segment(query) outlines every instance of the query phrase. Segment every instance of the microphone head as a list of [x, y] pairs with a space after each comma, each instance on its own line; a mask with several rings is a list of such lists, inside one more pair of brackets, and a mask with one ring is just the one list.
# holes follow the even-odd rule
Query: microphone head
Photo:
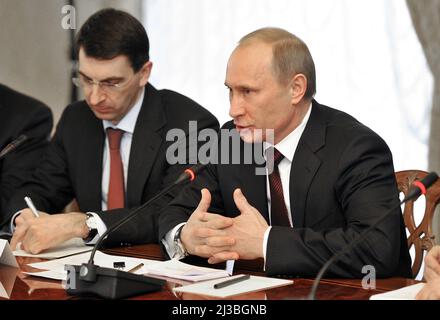
[[197, 164], [188, 169], [190, 170], [195, 174], [199, 173], [205, 166], [205, 164]]
[[411, 187], [409, 190], [407, 195], [402, 202], [402, 203], [407, 201], [410, 200], [414, 200], [414, 201], [422, 194], [426, 194], [427, 189], [433, 185], [438, 179], [438, 175], [434, 172], [431, 172], [421, 180], [417, 180], [413, 182]]
[[436, 172], [430, 172], [428, 175], [423, 178], [420, 182], [424, 185], [426, 189], [433, 185], [438, 179], [438, 176]]
[[205, 166], [204, 164], [196, 164], [190, 168], [186, 169], [179, 177], [176, 181], [175, 184], [178, 184], [183, 182], [189, 179], [190, 182], [194, 181], [197, 175]]

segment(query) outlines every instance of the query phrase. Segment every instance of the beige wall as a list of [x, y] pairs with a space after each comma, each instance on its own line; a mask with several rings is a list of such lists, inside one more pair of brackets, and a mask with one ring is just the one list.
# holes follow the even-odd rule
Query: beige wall
[[[52, 108], [56, 122], [70, 98], [69, 30], [64, 30], [60, 24], [63, 16], [61, 9], [68, 1], [54, 0], [0, 0], [0, 82], [22, 92], [32, 96], [42, 101]], [[95, 11], [108, 6], [119, 8], [129, 12], [139, 18], [141, 17], [141, 0], [116, 1], [104, 0], [99, 1], [81, 0], [74, 1], [77, 17], [77, 29]]]
[[33, 1], [29, 0], [0, 0], [0, 21], [1, 25], [0, 32], [0, 82], [20, 91], [30, 95], [42, 101], [51, 107], [57, 117], [68, 101], [69, 86], [68, 81], [69, 74], [68, 55], [68, 31], [61, 28], [61, 8], [64, 1], [54, 0]]

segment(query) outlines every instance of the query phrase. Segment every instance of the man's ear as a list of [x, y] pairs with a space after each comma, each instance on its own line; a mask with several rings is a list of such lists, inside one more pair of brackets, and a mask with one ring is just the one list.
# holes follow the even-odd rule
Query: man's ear
[[153, 65], [154, 64], [150, 61], [149, 61], [144, 64], [139, 72], [141, 73], [141, 76], [139, 85], [141, 86], [145, 86], [147, 83], [150, 77], [151, 72]]
[[290, 83], [291, 89], [291, 103], [294, 105], [298, 104], [303, 98], [307, 90], [307, 79], [305, 75], [303, 74], [296, 74], [292, 79]]

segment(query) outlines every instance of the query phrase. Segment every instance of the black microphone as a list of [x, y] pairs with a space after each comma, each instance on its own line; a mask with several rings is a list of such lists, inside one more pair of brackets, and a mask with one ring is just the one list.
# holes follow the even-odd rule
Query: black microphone
[[310, 293], [308, 297], [309, 300], [316, 300], [316, 292], [320, 281], [329, 267], [343, 255], [347, 252], [354, 248], [358, 243], [365, 239], [369, 231], [376, 227], [387, 217], [389, 213], [393, 211], [404, 203], [410, 200], [416, 201], [421, 194], [425, 194], [428, 188], [434, 184], [438, 180], [438, 176], [435, 172], [431, 172], [421, 180], [414, 181], [406, 197], [396, 206], [391, 209], [361, 233], [359, 235], [356, 239], [349, 244], [345, 246], [342, 250], [335, 254], [323, 265], [315, 279]]
[[170, 185], [129, 214], [106, 230], [100, 237], [94, 246], [88, 262], [81, 265], [66, 265], [64, 269], [68, 271], [68, 276], [69, 282], [66, 289], [67, 293], [72, 295], [93, 294], [108, 299], [119, 299], [135, 295], [162, 290], [161, 289], [166, 282], [165, 280], [153, 278], [113, 269], [100, 267], [94, 264], [94, 257], [97, 250], [110, 233], [116, 230], [136, 216], [140, 211], [162, 196], [167, 193], [176, 186], [188, 181], [192, 182], [196, 177], [197, 173], [206, 166], [202, 164], [199, 164], [187, 169]]
[[14, 150], [29, 138], [25, 134], [21, 134], [18, 138], [14, 140], [5, 147], [0, 153], [0, 159], [4, 158], [5, 156]]

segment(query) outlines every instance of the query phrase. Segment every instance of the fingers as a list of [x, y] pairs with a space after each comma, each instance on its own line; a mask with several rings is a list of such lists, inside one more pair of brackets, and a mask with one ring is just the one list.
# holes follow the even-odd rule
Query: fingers
[[28, 228], [28, 226], [24, 224], [21, 225], [15, 229], [13, 236], [10, 243], [10, 246], [12, 250], [16, 250], [17, 244], [21, 242], [25, 236]]
[[431, 254], [431, 250], [426, 257], [425, 260], [425, 277], [427, 281], [431, 280], [436, 277], [440, 276], [440, 264], [436, 255], [435, 254]]
[[30, 209], [24, 209], [22, 210], [21, 210], [19, 215], [15, 218], [14, 222], [16, 227], [15, 228], [13, 236], [11, 240], [10, 245], [12, 250], [16, 250], [18, 243], [20, 243], [26, 234], [26, 233], [28, 229], [29, 225], [35, 217], [34, 216]]
[[425, 286], [416, 294], [415, 299], [418, 300], [425, 300], [427, 299], [427, 295], [426, 288], [427, 285], [425, 283]]
[[37, 244], [38, 243], [30, 242], [25, 239], [22, 244], [23, 250], [27, 252], [35, 255], [41, 253], [43, 250], [44, 249]]
[[206, 258], [211, 257], [221, 252], [226, 252], [232, 249], [228, 246], [216, 247], [214, 247], [206, 245], [196, 245], [194, 251], [196, 252], [194, 252], [197, 256], [204, 257]]
[[237, 252], [231, 251], [223, 251], [212, 255], [208, 260], [208, 263], [213, 264], [215, 264], [229, 260], [237, 260], [239, 259], [239, 255]]
[[196, 211], [205, 212], [207, 212], [211, 204], [211, 195], [208, 189], [205, 188], [201, 190], [201, 194], [202, 196], [198, 206], [196, 209]]
[[13, 251], [16, 250], [17, 246], [17, 245], [21, 240], [22, 236], [23, 238], [24, 233], [21, 235], [17, 234], [17, 232], [14, 232], [14, 234], [10, 242], [10, 246]]
[[248, 202], [246, 198], [243, 194], [240, 188], [236, 188], [238, 189], [235, 189], [233, 195], [234, 201], [237, 207], [240, 211], [240, 212], [244, 212], [248, 210], [253, 207], [248, 203]]
[[206, 239], [206, 245], [212, 247], [229, 247], [234, 245], [235, 243], [235, 239], [230, 237], [211, 237]]
[[205, 213], [202, 218], [205, 223], [206, 228], [219, 229], [223, 229], [229, 227], [233, 225], [233, 219], [228, 217], [225, 217], [220, 215], [208, 213]]

